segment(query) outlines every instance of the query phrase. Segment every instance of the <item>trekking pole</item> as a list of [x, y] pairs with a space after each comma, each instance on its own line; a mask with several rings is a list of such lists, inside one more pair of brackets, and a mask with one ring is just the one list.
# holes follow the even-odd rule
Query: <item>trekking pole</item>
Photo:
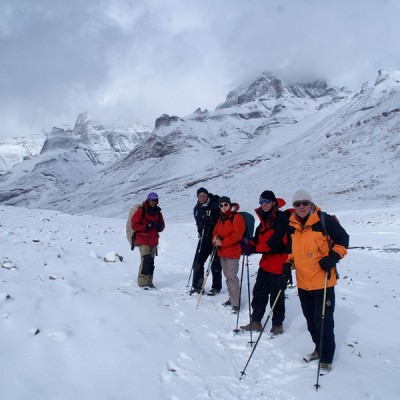
[[315, 385], [317, 391], [320, 386], [319, 383], [320, 370], [321, 360], [322, 350], [323, 336], [324, 322], [325, 316], [326, 300], [327, 288], [328, 272], [326, 272], [324, 286], [323, 304], [322, 307], [321, 327], [320, 338], [319, 348], [318, 352], [319, 356], [318, 366], [317, 373], [317, 380]]
[[243, 252], [242, 258], [243, 256], [242, 263], [242, 267], [240, 283], [239, 298], [239, 310], [237, 314], [236, 329], [233, 330], [234, 333], [238, 333], [242, 331], [238, 329], [239, 317], [241, 305], [241, 296], [243, 277], [244, 270], [245, 256]]
[[239, 372], [241, 373], [241, 378], [240, 376], [239, 381], [245, 374], [246, 369], [260, 340], [260, 339], [271, 316], [279, 298], [282, 292], [282, 289], [280, 289], [274, 302], [268, 315], [266, 320], [258, 337], [251, 353], [243, 370], [243, 371]]
[[193, 271], [197, 258], [201, 250], [204, 233], [204, 226], [202, 232], [201, 236], [198, 241], [194, 258], [192, 265], [192, 266], [186, 287], [188, 287], [190, 282], [190, 281]]
[[214, 247], [212, 252], [211, 257], [209, 262], [204, 280], [200, 291], [198, 300], [197, 304], [196, 309], [198, 309], [202, 296], [205, 290], [206, 283], [210, 272], [213, 261], [217, 251], [217, 247]]
[[[251, 315], [251, 311], [250, 292], [250, 280], [249, 265], [248, 256], [246, 256], [247, 277], [248, 295], [248, 302], [249, 318], [250, 324], [252, 321]], [[252, 330], [250, 330], [250, 342], [249, 342], [252, 348], [253, 342], [254, 344], [252, 337]]]

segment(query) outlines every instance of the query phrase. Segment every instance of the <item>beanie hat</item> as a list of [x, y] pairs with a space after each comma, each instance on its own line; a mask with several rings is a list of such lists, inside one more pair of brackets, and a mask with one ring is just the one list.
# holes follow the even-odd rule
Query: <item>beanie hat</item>
[[277, 200], [274, 193], [272, 191], [266, 190], [265, 191], [264, 190], [260, 196], [260, 200], [263, 199], [267, 200], [267, 199], [272, 201], [276, 203], [277, 203]]
[[292, 198], [292, 204], [297, 201], [301, 201], [306, 200], [311, 202], [312, 203], [313, 203], [312, 199], [309, 193], [306, 191], [302, 189], [300, 189], [295, 192]]
[[200, 193], [204, 193], [208, 195], [208, 190], [203, 187], [200, 187], [197, 191], [197, 195], [198, 197]]
[[219, 204], [225, 203], [229, 203], [227, 204], [231, 205], [231, 201], [229, 197], [225, 196], [223, 196], [219, 198]]
[[150, 192], [147, 197], [147, 200], [158, 200], [159, 198], [157, 194], [158, 193], [152, 192]]

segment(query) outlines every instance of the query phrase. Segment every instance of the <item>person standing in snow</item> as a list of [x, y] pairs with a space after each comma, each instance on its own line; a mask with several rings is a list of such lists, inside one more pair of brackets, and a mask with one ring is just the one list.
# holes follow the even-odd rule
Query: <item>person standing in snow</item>
[[239, 264], [239, 260], [241, 256], [241, 248], [240, 243], [243, 237], [245, 230], [245, 221], [243, 217], [237, 213], [240, 208], [239, 204], [231, 202], [230, 198], [226, 196], [222, 196], [219, 200], [219, 206], [221, 211], [219, 219], [213, 231], [213, 244], [218, 247], [218, 254], [226, 281], [229, 296], [228, 300], [223, 304], [226, 306], [231, 305], [234, 313], [239, 312], [240, 294], [240, 289], [238, 276]]
[[[220, 216], [219, 203], [217, 197], [209, 193], [207, 189], [200, 187], [197, 191], [197, 203], [192, 211], [195, 219], [199, 237], [199, 244], [200, 248], [196, 249], [197, 253], [195, 257], [195, 261], [193, 267], [193, 275], [192, 288], [189, 294], [200, 293], [204, 279], [204, 265], [207, 259], [211, 255], [213, 248], [212, 240], [213, 236], [213, 230]], [[222, 284], [222, 272], [219, 257], [215, 256], [211, 265], [212, 279], [212, 287], [208, 295], [213, 296], [221, 292]]]
[[286, 267], [285, 272], [283, 267], [286, 262], [288, 255], [288, 242], [289, 220], [285, 212], [278, 210], [287, 203], [281, 198], [277, 199], [272, 191], [266, 190], [260, 195], [259, 202], [260, 206], [255, 211], [260, 220], [260, 224], [256, 229], [254, 237], [250, 240], [244, 238], [241, 243], [243, 254], [248, 255], [255, 253], [262, 253], [255, 284], [253, 290], [253, 298], [251, 303], [252, 309], [251, 322], [247, 325], [239, 327], [246, 331], [262, 331], [262, 326], [261, 321], [265, 313], [267, 305], [269, 300], [271, 308], [279, 293], [279, 297], [273, 311], [271, 333], [275, 335], [283, 333], [283, 322], [285, 318], [285, 291], [288, 280], [291, 281], [291, 268]]
[[[334, 324], [335, 294], [334, 288], [337, 280], [336, 264], [346, 255], [350, 237], [334, 216], [322, 212], [320, 208], [314, 204], [309, 193], [304, 190], [298, 190], [293, 194], [292, 203], [295, 211], [289, 220], [291, 237], [291, 252], [288, 257], [289, 265], [295, 269], [298, 288], [298, 292], [302, 310], [307, 322], [307, 327], [315, 346], [314, 351], [303, 359], [308, 362], [320, 358], [320, 367], [327, 372], [331, 370], [335, 349]], [[322, 354], [319, 354], [323, 304], [325, 290], [326, 296], [322, 343]]]
[[154, 260], [157, 253], [157, 249], [159, 238], [159, 232], [163, 231], [165, 227], [165, 224], [161, 209], [158, 205], [159, 200], [158, 196], [154, 191], [148, 194], [147, 199], [132, 216], [131, 221], [132, 228], [136, 234], [135, 242], [140, 251], [141, 261], [138, 274], [138, 283], [139, 287], [148, 288], [154, 288], [153, 277], [155, 267], [154, 264]]

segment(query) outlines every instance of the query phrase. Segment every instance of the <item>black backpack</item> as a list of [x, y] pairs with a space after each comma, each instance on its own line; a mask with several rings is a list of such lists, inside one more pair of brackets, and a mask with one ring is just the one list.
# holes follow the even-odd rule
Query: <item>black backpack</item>
[[239, 212], [236, 213], [242, 215], [243, 218], [245, 222], [245, 231], [243, 235], [243, 239], [252, 239], [253, 235], [254, 235], [255, 217], [251, 214], [247, 212], [243, 211]]

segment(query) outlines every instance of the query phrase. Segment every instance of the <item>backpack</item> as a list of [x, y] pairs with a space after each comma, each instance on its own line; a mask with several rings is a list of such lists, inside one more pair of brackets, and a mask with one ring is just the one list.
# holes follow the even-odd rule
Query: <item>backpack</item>
[[145, 210], [142, 203], [138, 203], [140, 204], [135, 204], [131, 209], [126, 222], [126, 236], [129, 243], [131, 247], [131, 250], [134, 250], [135, 246], [135, 241], [136, 235], [135, 237], [135, 232], [132, 228], [131, 219], [135, 212], [140, 208], [142, 208], [143, 214], [143, 218], [144, 216]]
[[251, 214], [247, 212], [241, 211], [236, 214], [240, 214], [243, 218], [245, 222], [245, 231], [243, 235], [243, 239], [252, 239], [254, 232], [255, 221], [255, 217]]

